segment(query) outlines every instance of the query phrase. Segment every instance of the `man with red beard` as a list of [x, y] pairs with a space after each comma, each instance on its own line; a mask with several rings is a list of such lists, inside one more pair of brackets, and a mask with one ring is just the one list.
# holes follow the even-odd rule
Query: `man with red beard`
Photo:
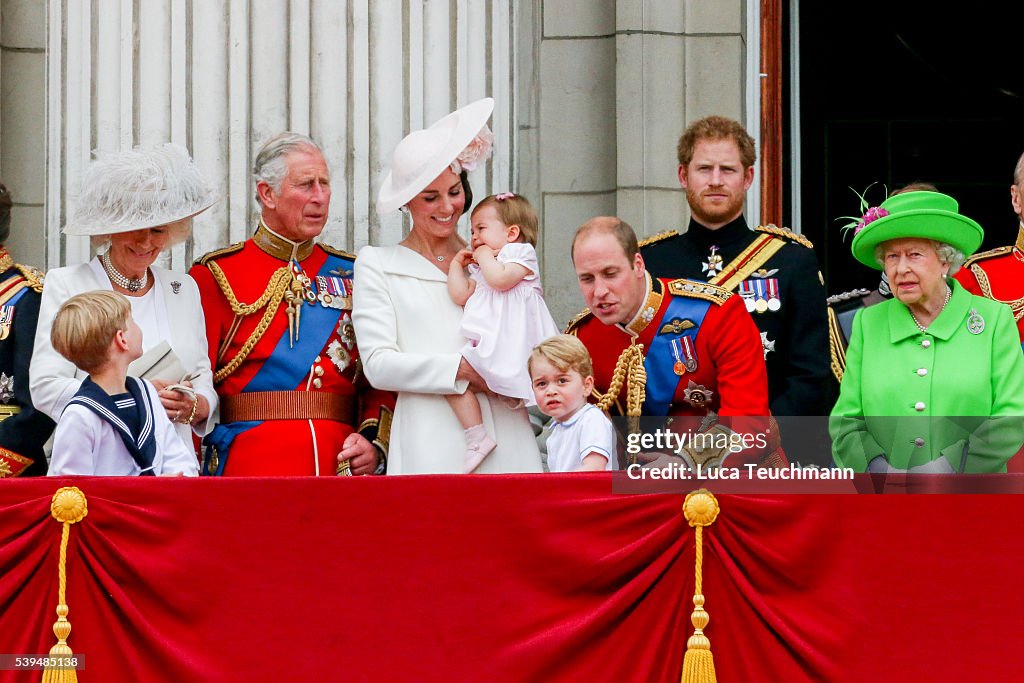
[[395, 395], [371, 388], [362, 373], [351, 315], [354, 257], [316, 240], [327, 222], [331, 194], [329, 170], [320, 148], [309, 137], [285, 131], [267, 142], [258, 152], [253, 171], [262, 215], [250, 240], [204, 255], [190, 271], [200, 290], [215, 384], [220, 398], [219, 423], [207, 437], [202, 474], [236, 476], [368, 474], [384, 472]]
[[745, 194], [753, 182], [756, 155], [754, 140], [738, 122], [719, 116], [710, 116], [692, 123], [680, 138], [677, 149], [679, 182], [685, 191], [692, 216], [686, 233], [664, 232], [639, 243], [648, 270], [656, 277], [701, 279], [738, 294], [759, 328], [767, 370], [771, 411], [776, 416], [822, 415], [829, 413], [830, 357], [825, 288], [811, 243], [802, 236], [770, 224], [750, 230], [743, 215]]

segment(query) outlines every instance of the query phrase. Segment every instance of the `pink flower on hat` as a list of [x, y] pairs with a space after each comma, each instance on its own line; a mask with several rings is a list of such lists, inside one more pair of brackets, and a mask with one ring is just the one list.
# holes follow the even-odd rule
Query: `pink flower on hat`
[[865, 197], [872, 186], [877, 183], [873, 183], [865, 189], [864, 193], [858, 193], [853, 189], [859, 200], [862, 214], [859, 218], [855, 216], [845, 216], [837, 220], [845, 220], [850, 221], [841, 228], [844, 234], [849, 230], [853, 230], [853, 235], [857, 234], [872, 222], [889, 215], [889, 211], [879, 206], [869, 206], [868, 202]]
[[855, 227], [854, 234], [856, 234], [870, 223], [881, 218], [889, 215], [889, 213], [886, 209], [879, 207], [870, 207], [864, 214]]
[[494, 136], [486, 124], [451, 164], [451, 170], [458, 175], [464, 170], [469, 171], [475, 170], [477, 165], [487, 160], [491, 156]]

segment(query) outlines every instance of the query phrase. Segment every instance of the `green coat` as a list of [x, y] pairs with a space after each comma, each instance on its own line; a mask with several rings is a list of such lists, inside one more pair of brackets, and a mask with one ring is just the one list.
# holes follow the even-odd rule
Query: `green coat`
[[[962, 454], [967, 445], [966, 472], [1006, 472], [1006, 462], [1024, 442], [1024, 358], [1010, 307], [969, 293], [951, 278], [952, 298], [925, 333], [919, 330], [905, 305], [895, 298], [861, 310], [855, 318], [840, 395], [830, 417], [833, 455], [837, 465], [863, 472], [872, 458], [884, 454], [892, 467], [903, 469], [946, 457], [954, 471], [960, 471]], [[985, 329], [974, 335], [967, 326], [980, 315]]]

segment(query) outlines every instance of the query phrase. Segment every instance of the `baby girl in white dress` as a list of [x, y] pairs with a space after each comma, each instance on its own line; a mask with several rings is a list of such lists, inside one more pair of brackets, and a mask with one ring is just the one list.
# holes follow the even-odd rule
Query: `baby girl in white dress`
[[[538, 223], [536, 212], [526, 199], [511, 192], [487, 196], [474, 209], [471, 216], [472, 248], [460, 251], [450, 265], [448, 280], [449, 294], [455, 303], [464, 307], [461, 332], [468, 340], [461, 353], [495, 393], [532, 406], [534, 399], [526, 361], [533, 347], [559, 332], [543, 299], [536, 250]], [[484, 428], [480, 405], [472, 391], [447, 397], [466, 434], [465, 472], [472, 472], [497, 444]]]

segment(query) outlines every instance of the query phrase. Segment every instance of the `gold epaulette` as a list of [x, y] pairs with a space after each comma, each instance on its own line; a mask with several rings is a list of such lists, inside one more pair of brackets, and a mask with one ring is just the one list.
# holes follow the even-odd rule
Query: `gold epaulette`
[[976, 262], [1008, 254], [1012, 252], [1014, 248], [1011, 244], [1011, 246], [1002, 246], [983, 252], [977, 253], [969, 257], [965, 262], [963, 267], [967, 268]]
[[589, 308], [585, 308], [571, 319], [568, 322], [564, 330], [564, 334], [574, 334], [576, 327], [587, 318], [593, 314]]
[[668, 283], [669, 290], [673, 295], [704, 299], [712, 302], [718, 305], [722, 305], [732, 296], [732, 292], [720, 286], [684, 278], [679, 278]]
[[328, 244], [321, 242], [315, 243], [329, 254], [349, 259], [354, 261], [356, 257], [354, 254], [338, 249]]
[[638, 246], [642, 248], [666, 239], [681, 235], [677, 230], [666, 230], [645, 238], [639, 241]]
[[813, 248], [812, 242], [802, 235], [796, 233], [786, 228], [780, 228], [772, 224], [755, 227], [755, 231], [771, 234], [802, 245], [808, 248]]
[[15, 264], [15, 268], [19, 271], [26, 281], [28, 286], [36, 292], [41, 293], [43, 289], [44, 281], [44, 276], [43, 272], [31, 266], [19, 264]]
[[242, 250], [244, 246], [244, 242], [238, 242], [226, 247], [208, 252], [194, 262], [196, 264], [201, 265], [205, 265], [209, 262], [238, 252]]

